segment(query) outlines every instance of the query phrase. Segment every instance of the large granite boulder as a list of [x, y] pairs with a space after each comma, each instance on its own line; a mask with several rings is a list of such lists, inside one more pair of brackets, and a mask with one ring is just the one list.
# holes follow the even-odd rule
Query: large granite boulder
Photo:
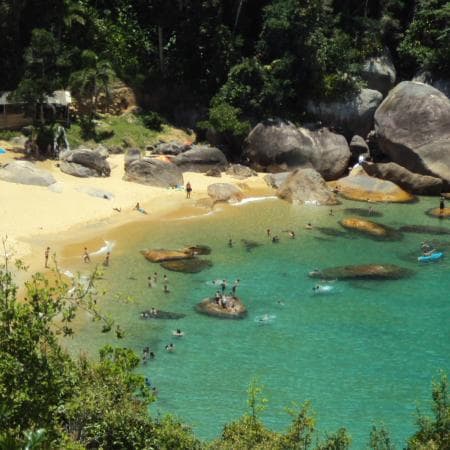
[[88, 176], [109, 176], [111, 171], [110, 165], [107, 160], [108, 155], [108, 151], [101, 148], [93, 150], [88, 148], [83, 148], [81, 147], [77, 149], [64, 151], [60, 153], [60, 170], [71, 175], [83, 177]]
[[282, 171], [299, 168], [315, 168], [326, 180], [335, 179], [342, 175], [347, 167], [350, 156], [349, 148], [344, 136], [336, 134], [325, 128], [314, 131], [304, 128], [298, 128], [294, 124], [278, 119], [271, 119], [260, 123], [251, 131], [247, 138], [243, 156], [253, 165], [269, 168], [273, 166], [283, 166]]
[[360, 136], [356, 135], [352, 137], [352, 138], [349, 145], [350, 151], [353, 158], [357, 160], [360, 155], [369, 155], [369, 147], [365, 140]]
[[308, 102], [307, 107], [308, 112], [321, 121], [324, 125], [342, 129], [344, 134], [349, 137], [357, 134], [365, 138], [373, 126], [373, 120], [375, 112], [382, 101], [383, 96], [380, 92], [370, 89], [361, 89], [360, 92], [352, 95], [347, 99], [339, 101], [329, 102]]
[[142, 153], [140, 149], [136, 148], [132, 148], [127, 150], [124, 157], [124, 162], [125, 170], [127, 170], [127, 167], [133, 162], [141, 159], [142, 157]]
[[396, 76], [396, 71], [391, 58], [387, 55], [376, 57], [372, 57], [365, 61], [361, 74], [362, 79], [366, 81], [368, 88], [381, 92], [385, 96], [395, 84]]
[[264, 178], [263, 178], [267, 185], [272, 188], [277, 189], [286, 181], [291, 172], [282, 172], [278, 173], [274, 173], [265, 175]]
[[430, 85], [442, 92], [448, 97], [450, 98], [450, 80], [437, 75], [432, 73], [428, 71], [421, 71], [415, 75], [412, 81], [422, 82]]
[[153, 154], [170, 155], [177, 155], [185, 152], [191, 149], [191, 145], [183, 143], [176, 141], [172, 141], [165, 143], [166, 142], [156, 144], [151, 150]]
[[21, 184], [43, 186], [49, 186], [56, 182], [56, 181], [52, 174], [45, 170], [37, 168], [33, 163], [26, 161], [13, 161], [0, 168], [0, 180]]
[[450, 125], [450, 100], [443, 93], [432, 87], [422, 83], [405, 81], [397, 85], [389, 94], [377, 110], [375, 116], [375, 128], [380, 149], [394, 162], [406, 168], [412, 172], [442, 178], [446, 184], [450, 184]]
[[163, 160], [156, 158], [149, 158], [145, 157], [140, 159], [136, 159], [125, 166], [125, 173], [123, 179], [126, 181], [131, 181], [151, 186], [160, 187], [166, 187], [182, 185], [184, 184], [183, 175], [179, 167], [169, 161]]
[[313, 169], [297, 169], [288, 176], [285, 182], [281, 185], [277, 191], [277, 196], [292, 203], [303, 204], [326, 205], [334, 205], [339, 204], [335, 194], [329, 189], [324, 180], [318, 172]]
[[238, 187], [228, 183], [215, 183], [208, 186], [207, 191], [208, 194], [214, 202], [236, 202], [242, 200], [243, 196], [242, 191]]
[[202, 172], [206, 172], [212, 168], [216, 167], [223, 170], [227, 167], [228, 163], [226, 158], [223, 152], [217, 148], [208, 146], [196, 146], [187, 151], [177, 155], [172, 161], [183, 171]]
[[391, 181], [410, 193], [421, 195], [438, 195], [443, 190], [443, 181], [439, 178], [426, 175], [422, 175], [416, 174], [395, 163], [374, 163], [362, 162], [362, 166], [367, 174], [374, 177]]
[[235, 178], [242, 179], [257, 175], [257, 172], [246, 166], [239, 164], [231, 164], [226, 171], [226, 174], [230, 175]]
[[330, 187], [339, 191], [339, 194], [348, 199], [363, 201], [404, 203], [413, 201], [416, 198], [411, 194], [405, 191], [391, 181], [383, 180], [362, 174], [363, 175], [355, 175], [342, 178], [337, 181], [329, 183]]
[[390, 264], [365, 264], [363, 265], [353, 265], [336, 267], [319, 270], [315, 270], [309, 273], [309, 277], [329, 280], [336, 279], [340, 280], [353, 279], [381, 280], [398, 279], [409, 277], [415, 272], [405, 268]]

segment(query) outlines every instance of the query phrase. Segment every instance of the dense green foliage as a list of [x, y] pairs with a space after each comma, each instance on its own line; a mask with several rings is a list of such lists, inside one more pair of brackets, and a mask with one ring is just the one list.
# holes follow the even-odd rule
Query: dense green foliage
[[[102, 91], [107, 94], [113, 78], [118, 77], [136, 89], [143, 107], [158, 112], [171, 119], [178, 108], [211, 106], [208, 121], [203, 123], [239, 137], [246, 127], [236, 123], [247, 119], [250, 123], [272, 115], [279, 115], [290, 118], [301, 118], [307, 101], [311, 99], [340, 97], [361, 86], [360, 67], [365, 58], [389, 52], [392, 56], [400, 79], [409, 78], [423, 68], [445, 77], [450, 75], [450, 6], [447, 0], [127, 0], [56, 0], [50, 3], [40, 0], [0, 0], [0, 60], [0, 90], [17, 90], [17, 96], [36, 106], [44, 95], [56, 88], [70, 87], [87, 110], [86, 130], [91, 133], [98, 99]], [[218, 118], [223, 112], [223, 123]]]

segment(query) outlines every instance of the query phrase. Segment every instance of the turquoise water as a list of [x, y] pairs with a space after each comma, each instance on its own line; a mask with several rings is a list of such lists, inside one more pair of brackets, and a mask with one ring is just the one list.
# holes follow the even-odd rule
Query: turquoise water
[[[321, 432], [331, 432], [344, 425], [353, 437], [353, 448], [364, 448], [372, 424], [385, 423], [398, 447], [413, 432], [416, 407], [428, 411], [432, 380], [441, 368], [449, 372], [449, 321], [450, 257], [431, 264], [419, 264], [420, 241], [433, 238], [450, 244], [450, 236], [404, 234], [401, 241], [376, 241], [347, 233], [337, 237], [318, 231], [318, 226], [344, 231], [337, 222], [348, 215], [344, 208], [368, 206], [362, 203], [348, 202], [334, 209], [334, 215], [330, 217], [328, 208], [294, 206], [276, 199], [223, 208], [211, 215], [181, 220], [170, 220], [125, 228], [102, 238], [118, 240], [102, 285], [110, 292], [102, 301], [103, 308], [117, 320], [127, 333], [122, 341], [100, 333], [97, 326], [88, 322], [82, 324], [76, 338], [67, 343], [73, 350], [95, 352], [101, 345], [112, 342], [131, 347], [141, 354], [144, 346], [151, 346], [157, 357], [139, 369], [158, 387], [159, 399], [151, 408], [152, 414], [171, 412], [193, 427], [200, 437], [210, 439], [218, 436], [224, 424], [240, 417], [246, 409], [246, 390], [254, 377], [262, 384], [269, 404], [263, 420], [269, 426], [282, 431], [291, 420], [284, 409], [292, 403], [311, 400]], [[334, 282], [332, 293], [315, 295], [311, 288], [317, 283], [306, 276], [311, 269], [338, 265], [377, 262], [397, 264], [417, 271], [411, 279], [390, 281]], [[212, 246], [213, 268], [198, 274], [181, 274], [167, 271], [145, 260], [138, 250], [146, 248], [176, 248], [195, 243]], [[228, 280], [242, 279], [238, 294], [249, 309], [248, 319], [239, 321], [220, 320], [197, 314], [194, 309], [195, 304], [216, 291], [209, 281], [224, 278]], [[435, 206], [435, 199], [424, 199], [413, 205], [376, 205], [374, 209], [384, 215], [373, 220], [395, 227], [406, 224], [425, 224], [450, 228], [450, 221], [428, 218], [423, 211]], [[185, 314], [179, 321], [139, 320], [139, 311], [153, 307]], [[146, 278], [155, 271], [168, 276], [171, 293], [164, 295], [161, 282], [149, 289]], [[262, 325], [254, 320], [263, 313], [276, 316], [271, 323]], [[262, 245], [248, 252], [240, 239], [256, 240]], [[279, 244], [272, 244], [266, 237], [267, 227], [282, 238]], [[174, 353], [165, 352], [164, 347], [169, 341], [177, 345]], [[186, 333], [182, 339], [170, 335], [179, 327]], [[298, 237], [292, 241], [283, 230], [294, 229]], [[235, 242], [233, 249], [226, 246], [230, 236]], [[313, 230], [304, 230], [307, 222], [313, 223]], [[123, 301], [129, 295], [133, 301]]]

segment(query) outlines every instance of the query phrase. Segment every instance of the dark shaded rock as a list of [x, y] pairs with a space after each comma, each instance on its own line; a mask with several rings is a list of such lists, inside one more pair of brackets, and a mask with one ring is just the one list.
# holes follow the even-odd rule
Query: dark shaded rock
[[186, 317], [186, 314], [181, 313], [171, 312], [155, 309], [154, 311], [148, 310], [142, 311], [140, 314], [141, 319], [147, 320], [152, 319], [162, 319], [177, 320]]
[[160, 262], [178, 260], [193, 258], [193, 253], [188, 250], [173, 250], [157, 249], [152, 250], [147, 250], [141, 252], [146, 259], [152, 262]]
[[283, 172], [279, 173], [272, 173], [264, 176], [264, 180], [268, 186], [277, 189], [286, 181], [291, 172]]
[[412, 270], [389, 264], [364, 264], [362, 265], [353, 265], [336, 267], [310, 272], [309, 276], [313, 278], [317, 278], [329, 280], [334, 279], [342, 280], [353, 279], [382, 280], [399, 279], [409, 277], [415, 273]]
[[0, 168], [0, 180], [21, 184], [41, 186], [49, 186], [55, 183], [56, 181], [52, 174], [45, 170], [37, 168], [33, 163], [26, 161], [13, 161]]
[[450, 228], [444, 228], [435, 226], [421, 225], [407, 225], [397, 228], [401, 232], [414, 233], [423, 234], [446, 235], [450, 235]]
[[194, 255], [207, 255], [211, 254], [211, 247], [207, 246], [208, 245], [196, 244], [198, 245], [194, 245], [186, 247], [183, 251], [190, 252]]
[[362, 217], [381, 217], [384, 215], [381, 212], [367, 209], [359, 208], [347, 208], [342, 211], [346, 214], [357, 215], [358, 215]]
[[401, 166], [393, 162], [387, 163], [374, 163], [362, 162], [361, 164], [365, 171], [368, 175], [393, 182], [408, 192], [419, 195], [437, 195], [443, 190], [443, 182], [440, 178], [424, 175], [416, 174]]
[[288, 176], [285, 182], [281, 185], [277, 191], [277, 196], [292, 203], [324, 205], [334, 205], [339, 204], [335, 194], [330, 190], [323, 179], [318, 172], [313, 169], [297, 169]]
[[79, 164], [66, 162], [67, 161], [62, 161], [59, 163], [59, 167], [62, 172], [70, 175], [82, 178], [93, 177], [97, 176], [98, 174], [96, 170]]
[[142, 158], [133, 161], [125, 166], [125, 174], [123, 178], [126, 181], [131, 181], [147, 185], [159, 187], [172, 187], [184, 184], [182, 172], [176, 165], [168, 161], [162, 160], [155, 158]]
[[206, 176], [215, 177], [220, 177], [222, 176], [221, 171], [219, 168], [215, 167], [208, 170], [205, 174]]
[[338, 188], [339, 194], [346, 198], [353, 200], [381, 202], [394, 202], [405, 203], [414, 201], [415, 197], [402, 189], [390, 181], [383, 180], [365, 175], [352, 175], [339, 179], [338, 181], [328, 183], [333, 188]]
[[192, 146], [189, 144], [184, 144], [176, 141], [172, 141], [167, 143], [160, 143], [153, 147], [152, 153], [156, 154], [165, 155], [177, 155], [184, 152], [190, 150]]
[[309, 102], [307, 106], [308, 112], [314, 116], [325, 125], [342, 129], [345, 135], [352, 136], [356, 134], [365, 137], [373, 127], [373, 120], [375, 112], [384, 97], [380, 92], [370, 89], [363, 89], [359, 92], [345, 100], [333, 102]]
[[353, 136], [351, 141], [349, 145], [350, 151], [353, 158], [353, 159], [357, 160], [360, 155], [369, 155], [369, 149], [368, 145], [364, 139], [360, 136], [357, 135]]
[[211, 197], [214, 202], [220, 202], [239, 201], [243, 199], [243, 194], [241, 190], [237, 187], [231, 184], [227, 183], [215, 183], [208, 186], [207, 191], [208, 195]]
[[[111, 171], [110, 165], [106, 160], [109, 154], [107, 150], [103, 148], [104, 147], [94, 150], [80, 147], [80, 148], [73, 150], [62, 151], [59, 156], [61, 161], [60, 168], [63, 172], [76, 176], [87, 176], [83, 174], [90, 172], [94, 175], [91, 176], [109, 176]], [[83, 171], [78, 166], [84, 166], [92, 171]]]
[[432, 86], [436, 89], [440, 91], [450, 98], [450, 80], [441, 77], [428, 71], [422, 71], [415, 75], [412, 81], [422, 82]]
[[380, 148], [394, 162], [415, 173], [441, 178], [448, 184], [450, 180], [450, 154], [448, 150], [450, 146], [450, 100], [443, 93], [428, 85], [421, 83], [405, 81], [397, 85], [389, 94], [377, 110], [375, 116], [375, 128]]
[[131, 148], [133, 149], [128, 149], [125, 154], [124, 159], [125, 170], [127, 170], [128, 166], [133, 162], [141, 159], [142, 157], [142, 152], [137, 148]]
[[372, 57], [365, 61], [361, 74], [362, 79], [366, 81], [368, 88], [381, 92], [385, 96], [395, 84], [396, 76], [396, 71], [392, 61], [389, 55], [382, 55], [384, 56]]
[[191, 259], [187, 259], [167, 261], [161, 263], [162, 267], [168, 270], [179, 272], [188, 273], [197, 273], [209, 268], [214, 264], [208, 260], [204, 260], [196, 258]]
[[247, 310], [241, 300], [235, 297], [226, 297], [228, 302], [234, 302], [234, 308], [224, 308], [220, 306], [215, 302], [214, 298], [208, 298], [197, 304], [195, 308], [197, 312], [214, 317], [218, 318], [227, 319], [241, 319], [245, 318], [247, 314]]
[[245, 239], [241, 239], [241, 241], [243, 244], [246, 250], [247, 251], [249, 252], [255, 248], [256, 248], [262, 245], [261, 243], [251, 240]]
[[239, 179], [242, 179], [257, 175], [257, 172], [246, 166], [239, 164], [231, 164], [226, 171], [226, 175], [227, 174]]
[[382, 224], [367, 220], [355, 217], [343, 219], [338, 223], [345, 228], [379, 240], [398, 240], [402, 238], [402, 234], [393, 229]]
[[270, 119], [256, 125], [246, 139], [244, 154], [252, 166], [258, 165], [264, 167], [269, 171], [274, 171], [273, 166], [281, 166], [280, 170], [284, 172], [290, 169], [303, 168], [314, 168], [326, 179], [335, 179], [342, 175], [347, 167], [350, 156], [350, 152], [347, 142], [343, 136], [336, 134], [325, 128], [316, 131], [312, 131], [305, 128], [297, 128], [293, 123], [277, 119]]
[[183, 171], [206, 172], [212, 168], [217, 168], [224, 170], [228, 164], [227, 160], [223, 152], [217, 148], [206, 146], [192, 146], [191, 149], [183, 153], [177, 155], [173, 160], [174, 164], [178, 166]]

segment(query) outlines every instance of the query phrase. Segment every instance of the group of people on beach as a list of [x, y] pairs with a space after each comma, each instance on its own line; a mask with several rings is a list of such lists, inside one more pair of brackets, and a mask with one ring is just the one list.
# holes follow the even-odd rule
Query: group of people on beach
[[236, 291], [240, 284], [240, 279], [235, 280], [228, 295], [226, 295], [226, 289], [228, 285], [227, 280], [223, 279], [222, 281], [216, 280], [212, 283], [220, 286], [220, 290], [216, 291], [214, 298], [215, 303], [222, 308], [232, 310], [235, 308], [236, 304], [235, 299], [236, 301]]

